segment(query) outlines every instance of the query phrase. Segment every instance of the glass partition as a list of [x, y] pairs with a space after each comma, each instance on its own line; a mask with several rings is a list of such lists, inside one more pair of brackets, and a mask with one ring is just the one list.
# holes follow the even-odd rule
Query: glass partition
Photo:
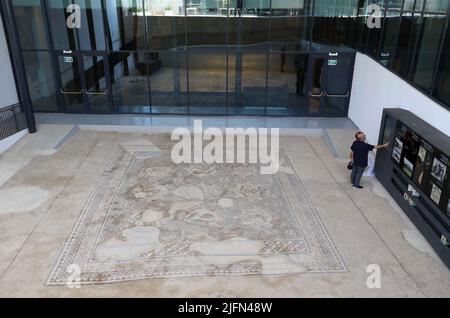
[[[66, 86], [76, 86], [77, 72], [84, 72], [80, 78], [82, 95], [91, 94], [88, 98], [110, 103], [108, 107], [99, 104], [98, 111], [111, 109], [115, 112], [277, 115], [333, 115], [344, 108], [329, 96], [320, 96], [322, 67], [332, 67], [336, 59], [313, 60], [310, 64], [312, 53], [332, 54], [359, 51], [370, 56], [427, 94], [450, 107], [449, 96], [448, 39], [450, 0], [181, 0], [11, 0], [13, 6], [35, 110], [76, 111], [95, 110], [95, 103], [74, 104], [75, 96], [59, 96], [58, 92]], [[375, 13], [369, 11], [369, 5], [376, 5], [380, 9], [376, 17], [381, 19], [381, 28], [370, 28], [367, 21]], [[97, 79], [98, 91], [89, 92], [89, 78], [82, 80], [84, 75], [97, 74], [95, 70], [106, 73]], [[68, 69], [68, 62], [58, 60], [72, 51], [75, 60]], [[72, 79], [66, 82], [68, 71], [73, 73]], [[108, 92], [108, 98], [102, 98], [98, 93]], [[79, 56], [95, 56], [78, 61]], [[98, 66], [93, 68], [86, 64], [91, 62]], [[329, 107], [321, 104], [327, 98]], [[304, 67], [304, 60], [311, 65]], [[94, 61], [102, 58], [102, 64]], [[326, 108], [334, 109], [332, 114]]]
[[434, 75], [443, 33], [445, 29], [446, 21], [446, 17], [432, 14], [428, 14], [423, 17], [421, 27], [421, 34], [417, 48], [417, 56], [412, 73], [412, 80], [416, 85], [426, 91], [430, 91], [432, 87]]
[[152, 51], [157, 50], [179, 49], [184, 47], [186, 43], [185, 13], [184, 0], [144, 0], [147, 31], [148, 50]]
[[155, 72], [160, 67], [159, 62], [149, 62], [146, 58], [146, 54], [141, 52], [121, 52], [119, 53], [114, 53], [110, 56], [109, 63], [111, 82], [114, 104], [117, 112], [130, 113], [150, 113], [149, 87], [148, 76], [150, 72]]
[[28, 84], [34, 111], [47, 111], [51, 112], [58, 111], [58, 106], [57, 95], [55, 91], [55, 76], [52, 70], [52, 57], [50, 52], [27, 51], [29, 52], [23, 52], [23, 56]]
[[142, 50], [146, 50], [146, 29], [143, 5], [142, 1], [132, 0], [109, 0], [105, 2], [105, 17], [108, 23], [108, 47], [112, 50], [117, 51]]
[[438, 70], [435, 89], [434, 94], [437, 98], [439, 100], [447, 105], [450, 105], [450, 28], [448, 28], [447, 33], [445, 37], [446, 39], [441, 54], [441, 58]]
[[47, 0], [49, 21], [55, 49], [66, 50], [106, 50], [106, 40], [105, 35], [106, 31], [103, 20], [103, 6], [101, 0]]
[[188, 0], [186, 6], [187, 47], [195, 49], [207, 50], [217, 48], [225, 48], [227, 44], [227, 31], [228, 25], [227, 21], [228, 11], [227, 1], [202, 1]]
[[293, 1], [272, 1], [270, 28], [270, 39], [271, 49], [277, 51], [307, 51], [309, 48], [309, 43], [311, 32], [311, 24], [312, 22], [310, 9], [304, 0], [297, 0]]
[[189, 72], [189, 95], [190, 113], [195, 114], [226, 114], [227, 102], [227, 57], [225, 53], [197, 52], [189, 52], [188, 56]]
[[22, 49], [49, 49], [49, 47], [44, 16], [45, 12], [41, 6], [41, 0], [13, 0], [12, 3], [14, 7], [14, 11], [20, 42]]
[[152, 52], [150, 53], [154, 61], [158, 61], [159, 66], [150, 72], [151, 99], [152, 113], [184, 114], [188, 113], [187, 73], [186, 64], [186, 57], [185, 52], [172, 52], [164, 51], [162, 52]]

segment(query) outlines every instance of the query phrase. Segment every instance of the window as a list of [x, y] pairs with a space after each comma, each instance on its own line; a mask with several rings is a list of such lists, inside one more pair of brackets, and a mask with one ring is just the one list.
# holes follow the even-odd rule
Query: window
[[31, 51], [27, 52], [23, 52], [23, 56], [27, 78], [31, 98], [34, 111], [58, 111], [58, 105], [55, 90], [55, 78], [52, 71], [51, 57], [49, 52], [34, 52]]
[[[55, 48], [61, 50], [106, 50], [105, 34], [105, 30], [103, 22], [102, 0], [77, 0], [73, 1], [67, 0], [48, 0], [48, 12], [51, 31]], [[71, 28], [67, 27], [67, 21], [73, 13], [67, 10], [70, 4], [75, 4], [80, 6], [80, 28]]]
[[42, 9], [40, 0], [30, 0], [26, 1], [22, 0], [13, 0], [12, 3], [14, 7], [14, 11], [20, 42], [22, 49], [49, 49], [46, 30], [47, 30], [44, 19], [44, 13]]
[[185, 22], [185, 17], [184, 0], [178, 0], [171, 1], [167, 0], [144, 0], [148, 34], [147, 33], [148, 49], [151, 50], [162, 50], [182, 48], [186, 45]]
[[445, 42], [443, 50], [441, 54], [441, 62], [439, 66], [437, 77], [437, 81], [434, 94], [440, 101], [450, 106], [450, 29], [447, 29], [446, 42]]
[[422, 28], [420, 36], [419, 43], [417, 50], [417, 57], [413, 71], [413, 82], [419, 87], [426, 91], [430, 92], [432, 87], [435, 69], [444, 30], [446, 21], [446, 17], [444, 16], [426, 15], [423, 19], [421, 27]]
[[108, 46], [115, 51], [146, 50], [145, 21], [144, 13], [142, 1], [122, 0], [107, 0], [105, 3], [106, 16], [108, 21], [109, 37], [108, 41], [110, 42]]

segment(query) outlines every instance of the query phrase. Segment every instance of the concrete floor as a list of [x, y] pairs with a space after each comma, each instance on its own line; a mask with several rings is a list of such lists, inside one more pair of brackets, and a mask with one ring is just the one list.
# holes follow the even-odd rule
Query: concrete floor
[[[5, 297], [94, 297], [306, 297], [448, 297], [450, 293], [450, 273], [423, 238], [377, 181], [370, 178], [364, 179], [365, 190], [352, 190], [348, 181], [347, 160], [335, 158], [321, 135], [295, 136], [281, 136], [281, 142], [295, 170], [348, 270], [337, 273], [307, 273], [293, 274], [157, 278], [98, 285], [84, 285], [78, 289], [71, 289], [65, 286], [47, 286], [46, 282], [57, 261], [60, 252], [88, 198], [118, 145], [152, 137], [139, 132], [133, 133], [102, 132], [82, 129], [76, 132], [69, 127], [63, 125], [50, 127], [41, 126], [40, 135], [27, 136], [11, 149], [0, 155], [0, 168], [15, 162], [14, 168], [0, 170], [0, 275], [0, 296]], [[381, 289], [369, 289], [366, 285], [368, 274], [366, 270], [369, 264], [378, 264], [381, 268]], [[74, 135], [59, 147], [60, 142], [44, 143], [46, 134], [66, 136], [70, 132]]]

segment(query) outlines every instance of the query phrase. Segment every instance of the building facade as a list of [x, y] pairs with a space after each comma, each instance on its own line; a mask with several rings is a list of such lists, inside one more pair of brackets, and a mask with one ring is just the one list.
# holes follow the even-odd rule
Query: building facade
[[[18, 46], [10, 52], [22, 64], [25, 75], [16, 72], [16, 80], [26, 82], [33, 112], [223, 115], [294, 116], [318, 116], [347, 117], [351, 92], [355, 52], [365, 53], [445, 107], [450, 107], [449, 0], [389, 0], [383, 1], [351, 0], [93, 0], [7, 0], [1, 5], [9, 36], [17, 38]], [[23, 104], [28, 97], [21, 97]]]

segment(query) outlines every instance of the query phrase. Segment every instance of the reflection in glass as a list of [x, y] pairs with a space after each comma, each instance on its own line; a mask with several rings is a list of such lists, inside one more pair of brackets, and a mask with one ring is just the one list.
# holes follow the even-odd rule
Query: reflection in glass
[[103, 56], [83, 56], [83, 60], [85, 79], [86, 86], [85, 90], [85, 94], [88, 100], [90, 111], [95, 112], [110, 112], [109, 105], [109, 95], [107, 78], [107, 74], [105, 66], [105, 62]]
[[[200, 106], [203, 112], [209, 95], [216, 112], [223, 113], [227, 105], [232, 114], [295, 113], [291, 105], [302, 105], [296, 101], [298, 77], [295, 61], [296, 52], [344, 52], [349, 46], [367, 53], [426, 92], [444, 102], [449, 100], [447, 51], [440, 52], [450, 0], [392, 0], [388, 1], [358, 0], [165, 0], [45, 0], [50, 26], [44, 26], [43, 0], [11, 0], [19, 31], [20, 43], [24, 50], [72, 50], [125, 52], [111, 55], [107, 75], [102, 69], [102, 57], [91, 57], [79, 62], [75, 56], [72, 67], [60, 64], [64, 85], [74, 89], [79, 85], [89, 84], [87, 93], [101, 93], [107, 88], [106, 81], [110, 74], [113, 78], [115, 105], [121, 104], [133, 111], [149, 111], [149, 104], [157, 105], [156, 112], [185, 113], [190, 105], [193, 111]], [[43, 97], [53, 98], [51, 91], [47, 97], [41, 78], [50, 77], [52, 67], [37, 71], [31, 60], [40, 65], [46, 64], [58, 68], [45, 53], [28, 54], [28, 75], [39, 89], [30, 88], [37, 100]], [[319, 106], [326, 99], [331, 108], [340, 109], [344, 107], [329, 96], [320, 100], [315, 95], [323, 90], [317, 79], [322, 72], [313, 62], [310, 78], [314, 80], [311, 89], [310, 113], [322, 114], [329, 106]], [[374, 3], [382, 5], [383, 10], [387, 10], [382, 29], [369, 29], [366, 24], [367, 6]], [[81, 29], [67, 29], [66, 21], [70, 14], [67, 10], [69, 4], [78, 4], [81, 8]], [[86, 109], [76, 96], [63, 96], [70, 111], [87, 111], [92, 103], [86, 103]], [[88, 97], [84, 95], [85, 100], [100, 99], [98, 111], [105, 111], [107, 98], [97, 95]], [[151, 77], [151, 87], [155, 94], [148, 96], [143, 87], [147, 74]], [[86, 80], [77, 73], [86, 66]], [[187, 64], [190, 68], [189, 84], [187, 80]], [[139, 90], [132, 94], [128, 91], [134, 89]], [[54, 47], [49, 48], [51, 38]], [[197, 62], [204, 58], [205, 64]], [[402, 6], [405, 10], [400, 18]], [[71, 71], [71, 79], [66, 78]]]
[[130, 0], [109, 0], [105, 2], [105, 7], [110, 37], [108, 40], [110, 42], [109, 45], [113, 50], [145, 50], [145, 21], [142, 3], [142, 1]]
[[399, 63], [395, 58], [395, 51], [397, 44], [397, 38], [400, 26], [400, 22], [401, 20], [399, 11], [388, 11], [384, 22], [385, 24], [384, 30], [383, 41], [381, 45], [381, 49], [379, 57], [379, 61], [385, 66], [391, 68], [393, 67], [394, 63]]
[[327, 67], [326, 66], [327, 74], [325, 83], [326, 89], [326, 93], [329, 95], [344, 95], [349, 94], [350, 90], [349, 84], [352, 74], [352, 59], [349, 57], [340, 57], [336, 59], [329, 59]]
[[412, 62], [414, 51], [415, 46], [418, 33], [418, 29], [420, 25], [420, 15], [404, 14], [401, 21], [399, 36], [399, 39], [396, 52], [396, 61], [399, 61], [394, 66], [397, 73], [403, 77], [408, 78], [410, 69]]
[[376, 17], [380, 19], [381, 23], [381, 28], [372, 28], [368, 30], [368, 35], [367, 33], [368, 39], [367, 52], [368, 54], [376, 59], [378, 58], [380, 54], [379, 49], [381, 38], [382, 31], [384, 27], [385, 19], [383, 19], [386, 13], [384, 7], [381, 7], [381, 12], [377, 13], [379, 14], [372, 13], [374, 17]]
[[105, 30], [103, 22], [102, 0], [75, 0], [74, 3], [80, 5], [81, 11], [81, 28], [77, 29], [79, 38], [80, 48], [83, 50], [106, 50], [105, 34]]
[[237, 68], [240, 63], [242, 70], [240, 75], [238, 67], [237, 72], [237, 77], [239, 77], [239, 83], [237, 82], [236, 90], [236, 94], [240, 97], [240, 115], [263, 115], [265, 111], [266, 89], [266, 78], [267, 54], [243, 54], [237, 53], [236, 58]]
[[[413, 11], [414, 9], [416, 0], [404, 0], [403, 10], [406, 11]], [[421, 2], [422, 1], [418, 0], [417, 2]]]
[[413, 72], [413, 82], [426, 91], [430, 91], [432, 87], [435, 67], [437, 62], [442, 36], [446, 22], [446, 16], [427, 16], [423, 18], [421, 36], [417, 54], [418, 54], [415, 66]]
[[191, 47], [198, 47], [203, 49], [207, 47], [220, 46], [225, 46], [227, 43], [227, 1], [202, 1], [188, 0], [186, 9], [187, 21], [186, 19], [187, 29], [187, 45]]
[[84, 105], [83, 86], [81, 80], [81, 72], [79, 63], [80, 63], [78, 56], [74, 55], [58, 55], [59, 67], [59, 75], [61, 83], [61, 89], [60, 93], [62, 94], [64, 101], [64, 110], [67, 112], [82, 112], [86, 109]]
[[450, 5], [450, 0], [427, 0], [426, 4], [425, 5], [425, 12], [434, 12], [445, 13], [448, 11], [449, 3]]
[[186, 64], [186, 59], [184, 51], [180, 53], [174, 52], [153, 52], [152, 54], [154, 60], [160, 60], [160, 67], [150, 72], [151, 100], [153, 113], [170, 113], [183, 114], [187, 113], [187, 87]]
[[442, 59], [438, 70], [435, 96], [441, 101], [450, 106], [450, 29], [447, 29], [447, 33], [446, 38], [441, 56]]
[[326, 16], [330, 17], [345, 16], [355, 16], [357, 7], [357, 0], [336, 0], [332, 1], [326, 0], [314, 0], [314, 16]]
[[351, 88], [350, 83], [352, 76], [352, 59], [349, 57], [341, 57], [331, 60], [329, 58], [326, 68], [326, 75], [323, 82], [324, 86], [325, 96], [323, 102], [324, 105], [322, 110], [325, 114], [330, 115], [342, 116], [346, 114]]
[[393, 10], [400, 11], [402, 8], [403, 1], [406, 1], [404, 0], [390, 0], [387, 5], [389, 9], [389, 10]]
[[326, 96], [324, 98], [324, 103], [323, 112], [328, 116], [342, 116], [346, 113], [348, 105], [348, 100], [347, 98], [343, 98]]
[[40, 0], [32, 0], [28, 1], [18, 0], [13, 0], [12, 3], [14, 7], [14, 11], [17, 29], [19, 36], [22, 49], [48, 49], [46, 30], [46, 27], [44, 23], [43, 12]]
[[270, 33], [271, 39], [271, 46], [273, 50], [278, 50], [297, 51], [303, 49], [308, 49], [308, 44], [303, 48], [299, 45], [303, 42], [306, 42], [310, 36], [311, 20], [308, 16], [310, 11], [306, 8], [303, 0], [298, 0], [296, 1], [290, 1], [289, 4], [285, 1], [273, 1], [271, 11]]
[[113, 53], [110, 57], [110, 74], [114, 104], [118, 112], [131, 113], [150, 113], [149, 88], [147, 76], [150, 72], [157, 71], [160, 66], [160, 60], [153, 61], [147, 66], [144, 53], [130, 52], [125, 52], [121, 53]]
[[323, 79], [325, 59], [320, 57], [314, 59], [312, 66], [312, 71], [310, 75], [310, 81], [311, 89], [309, 92], [309, 105], [308, 114], [318, 114], [320, 110], [320, 106], [322, 97], [324, 93], [323, 90]]
[[[331, 2], [326, 0], [318, 0], [314, 2], [314, 14], [313, 37], [313, 42], [324, 44], [332, 48], [327, 47], [323, 50], [335, 49], [332, 47], [340, 47], [352, 41], [348, 39], [350, 33], [354, 27], [355, 21], [355, 17], [357, 16], [358, 8], [356, 0], [339, 0]], [[367, 27], [365, 24], [360, 31], [366, 31]]]
[[250, 1], [232, 0], [229, 5], [230, 9], [229, 20], [229, 45], [237, 47], [242, 50], [257, 50], [266, 51], [269, 37], [270, 0]]
[[48, 6], [48, 11], [50, 27], [53, 40], [53, 44], [55, 49], [66, 50], [71, 50], [80, 49], [75, 29], [67, 28], [66, 22], [70, 14], [66, 12], [66, 9], [69, 4], [73, 4], [71, 0], [47, 0]]
[[306, 78], [308, 63], [308, 54], [288, 54], [283, 53], [279, 54], [270, 54], [269, 63], [269, 72], [267, 94], [268, 105], [267, 110], [267, 115], [297, 115], [304, 102]]
[[386, 116], [385, 122], [384, 124], [383, 139], [382, 144], [384, 144], [388, 142], [390, 142], [396, 128], [396, 120], [395, 120], [389, 116]]
[[186, 45], [185, 36], [185, 15], [184, 0], [144, 0], [145, 8], [145, 14], [147, 22], [148, 35], [148, 46], [149, 50], [164, 50], [174, 48], [182, 48]]
[[189, 92], [190, 112], [196, 114], [226, 114], [227, 98], [227, 90], [226, 75], [227, 65], [226, 54], [222, 53], [189, 53]]
[[[68, 50], [80, 49], [85, 50], [106, 50], [105, 35], [105, 31], [104, 27], [101, 0], [48, 0], [49, 16], [50, 25], [52, 33], [55, 49]], [[67, 9], [70, 4], [75, 4], [80, 6], [80, 28], [67, 28], [67, 21], [73, 16], [73, 12]]]
[[23, 57], [32, 104], [34, 111], [58, 111], [58, 107], [57, 98], [55, 92], [55, 79], [53, 74], [50, 53], [46, 52], [23, 52]]

